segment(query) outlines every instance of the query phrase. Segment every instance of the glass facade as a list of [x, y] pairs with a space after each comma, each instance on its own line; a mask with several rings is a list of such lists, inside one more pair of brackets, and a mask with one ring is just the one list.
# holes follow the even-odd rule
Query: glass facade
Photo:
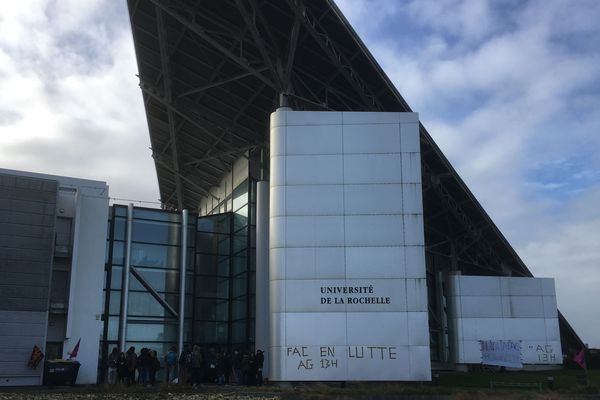
[[[130, 267], [132, 271], [130, 278], [127, 324], [126, 347], [133, 346], [138, 350], [144, 347], [155, 349], [159, 354], [166, 354], [170, 346], [177, 346], [178, 330], [178, 318], [162, 305], [145, 286], [150, 286], [154, 292], [174, 310], [178, 310], [180, 292], [179, 287], [181, 247], [181, 214], [159, 210], [139, 208], [134, 208], [133, 213]], [[125, 261], [127, 229], [127, 206], [114, 205], [111, 209], [110, 213], [105, 272], [104, 299], [104, 328], [101, 347], [104, 360], [112, 347], [118, 347], [123, 271]], [[191, 340], [192, 302], [192, 289], [194, 278], [194, 258], [195, 216], [191, 217], [188, 232], [188, 247], [186, 287], [186, 304], [184, 341], [189, 344]]]
[[[185, 314], [184, 345], [197, 344], [205, 348], [253, 350], [255, 325], [255, 250], [256, 180], [250, 176], [248, 158], [243, 158], [245, 165], [234, 167], [234, 171], [226, 177], [218, 195], [200, 205], [198, 214], [189, 214], [187, 236], [187, 271], [185, 293]], [[174, 310], [179, 310], [182, 215], [178, 212], [133, 207], [133, 211], [128, 305], [126, 347], [135, 346], [137, 352], [144, 347], [156, 350], [161, 361], [171, 346], [178, 346], [178, 318], [156, 299], [156, 294]], [[127, 206], [115, 205], [110, 210], [107, 238], [104, 292], [104, 329], [101, 341], [101, 361], [106, 360], [113, 347], [118, 347], [123, 273], [127, 243]], [[101, 371], [106, 372], [105, 361]]]

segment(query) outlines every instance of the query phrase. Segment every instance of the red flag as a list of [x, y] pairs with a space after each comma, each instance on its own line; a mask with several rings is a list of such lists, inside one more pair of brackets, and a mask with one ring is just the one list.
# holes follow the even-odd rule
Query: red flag
[[574, 361], [582, 367], [582, 368], [587, 369], [587, 367], [585, 357], [585, 353], [584, 349], [583, 349], [574, 356], [573, 361]]
[[69, 359], [73, 359], [77, 356], [80, 344], [81, 339], [79, 339], [73, 350], [72, 350], [70, 354]]
[[28, 367], [34, 369], [36, 368], [44, 357], [44, 355], [38, 346], [34, 346], [28, 363]]

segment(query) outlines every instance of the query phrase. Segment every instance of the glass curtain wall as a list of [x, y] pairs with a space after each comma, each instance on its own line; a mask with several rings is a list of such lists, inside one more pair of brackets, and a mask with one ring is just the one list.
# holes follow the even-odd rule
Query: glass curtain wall
[[[179, 303], [179, 286], [181, 246], [181, 214], [154, 209], [134, 208], [133, 212], [130, 275], [126, 348], [134, 346], [137, 352], [144, 347], [156, 350], [161, 361], [171, 346], [177, 346], [178, 330], [178, 318], [165, 308], [142, 284], [141, 279], [177, 312]], [[115, 204], [112, 208], [108, 234], [107, 257], [105, 271], [105, 322], [103, 338], [103, 360], [107, 359], [108, 352], [118, 345], [118, 339], [123, 267], [125, 262], [127, 207]], [[188, 226], [188, 246], [186, 288], [186, 303], [184, 341], [191, 344], [191, 324], [192, 290], [194, 279], [194, 244], [196, 217], [190, 215]]]
[[[197, 228], [195, 309], [194, 318], [194, 341], [203, 346], [212, 346], [252, 350], [254, 341], [255, 269], [255, 197], [256, 185], [253, 180], [246, 179], [233, 189], [232, 193], [208, 211], [209, 215], [198, 218]], [[225, 213], [218, 213], [226, 206], [233, 211]]]

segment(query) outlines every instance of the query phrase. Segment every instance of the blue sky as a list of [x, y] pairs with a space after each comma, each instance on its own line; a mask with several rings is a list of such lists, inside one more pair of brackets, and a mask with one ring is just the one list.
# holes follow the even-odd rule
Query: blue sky
[[[600, 309], [596, 304], [600, 289], [600, 44], [600, 3], [596, 0], [434, 0], [337, 0], [340, 7], [385, 70], [494, 221], [536, 276], [556, 277], [559, 307], [588, 344], [600, 348]], [[157, 201], [158, 192], [145, 119], [125, 1], [99, 0], [35, 0], [4, 3], [0, 13], [0, 167], [106, 180], [111, 187], [111, 197]]]

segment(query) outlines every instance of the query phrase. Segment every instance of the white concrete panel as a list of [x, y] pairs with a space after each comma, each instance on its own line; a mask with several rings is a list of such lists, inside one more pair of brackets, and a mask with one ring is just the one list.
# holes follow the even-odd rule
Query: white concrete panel
[[418, 116], [420, 115], [416, 112], [401, 112], [403, 113], [398, 113], [399, 118], [399, 122], [402, 124], [409, 123], [419, 123]]
[[422, 187], [421, 183], [414, 183], [410, 184], [402, 184], [402, 205], [404, 214], [423, 214]]
[[317, 125], [315, 126], [288, 126], [286, 134], [286, 152], [288, 155], [313, 154], [342, 154], [342, 125]]
[[425, 278], [417, 279], [408, 278], [406, 281], [407, 307], [407, 311], [428, 311], [427, 302], [427, 291], [426, 282]]
[[270, 187], [276, 186], [285, 185], [287, 181], [286, 174], [286, 156], [270, 156]]
[[319, 247], [344, 246], [344, 221], [342, 216], [322, 216], [318, 217], [310, 216], [289, 216], [286, 221], [286, 246], [291, 247]]
[[429, 346], [409, 346], [409, 360], [410, 376], [410, 380], [417, 381], [427, 381], [431, 380], [431, 375], [430, 352]]
[[285, 333], [285, 323], [286, 313], [274, 312], [270, 312], [270, 322], [269, 326], [270, 330], [270, 340], [272, 346], [284, 346], [286, 342]]
[[286, 299], [285, 292], [285, 280], [270, 280], [269, 285], [269, 309], [271, 313], [276, 313], [285, 312], [286, 308], [286, 304], [285, 303]]
[[300, 125], [342, 125], [342, 112], [329, 112], [307, 111], [296, 111], [287, 113], [287, 126]]
[[286, 227], [287, 217], [269, 217], [269, 226], [270, 238], [269, 245], [271, 249], [279, 247], [284, 247], [286, 244]]
[[286, 215], [342, 215], [344, 211], [344, 189], [342, 185], [298, 185], [296, 186], [287, 186], [286, 191]]
[[302, 185], [325, 184], [341, 184], [343, 181], [343, 160], [341, 155], [301, 155], [297, 156], [286, 156], [287, 168], [286, 181], [288, 185]]
[[284, 370], [285, 362], [285, 353], [283, 347], [275, 346], [268, 347], [269, 355], [266, 359], [268, 362], [269, 379], [275, 381], [284, 379], [285, 375], [285, 368]]
[[460, 276], [460, 287], [461, 295], [466, 296], [500, 296], [500, 277], [496, 277], [490, 276], [491, 277], [471, 276]]
[[269, 280], [284, 279], [286, 275], [286, 249], [282, 247], [274, 248], [269, 250]]
[[347, 125], [343, 126], [343, 146], [345, 155], [355, 153], [359, 154], [370, 153], [400, 153], [400, 126], [397, 124], [381, 124]]
[[409, 359], [408, 346], [397, 345], [393, 344], [379, 345], [354, 346], [349, 349], [354, 357], [348, 358], [348, 377], [360, 377], [359, 380], [372, 381], [410, 380]]
[[335, 346], [346, 346], [346, 312], [340, 312], [306, 313], [287, 313], [286, 318], [286, 337], [288, 346], [320, 346], [324, 345]]
[[504, 320], [505, 339], [510, 340], [535, 340], [544, 341], [546, 336], [545, 320], [542, 318], [508, 318]]
[[269, 207], [269, 217], [286, 216], [286, 186], [270, 186]]
[[542, 296], [542, 285], [540, 280], [536, 278], [508, 277], [501, 277], [501, 287], [503, 295], [528, 296]]
[[411, 152], [416, 153], [420, 152], [420, 142], [419, 127], [418, 123], [403, 123], [400, 128], [401, 136], [401, 152]]
[[542, 295], [547, 296], [554, 296], [556, 295], [555, 288], [555, 283], [553, 278], [536, 278], [541, 281], [542, 291]]
[[379, 247], [347, 247], [345, 251], [346, 253], [346, 277], [351, 278], [405, 278], [404, 247]]
[[280, 109], [270, 114], [270, 126], [271, 128], [280, 126], [288, 124], [287, 123], [286, 119], [287, 115], [287, 111], [282, 109]]
[[406, 277], [409, 278], [421, 278], [425, 277], [425, 263], [424, 246], [404, 246], [405, 259]]
[[270, 157], [277, 156], [282, 156], [286, 155], [286, 132], [287, 128], [284, 126], [280, 126], [271, 128], [270, 133]]
[[467, 341], [465, 340], [459, 344], [463, 358], [463, 363], [481, 363], [482, 359], [481, 354], [481, 347], [479, 341]]
[[285, 249], [286, 267], [285, 279], [316, 279], [316, 271], [315, 248], [311, 247], [299, 247], [297, 248], [289, 248]]
[[421, 166], [420, 153], [402, 153], [401, 158], [402, 180], [405, 183], [421, 183]]
[[419, 214], [406, 214], [403, 216], [404, 224], [404, 241], [405, 245], [410, 246], [415, 246], [424, 245], [424, 228], [423, 215]]
[[560, 336], [559, 323], [558, 318], [546, 318], [545, 320], [546, 338], [547, 341], [560, 341]]
[[366, 184], [364, 185], [344, 185], [344, 206], [346, 215], [359, 214], [403, 214], [402, 195], [403, 185], [397, 184]]
[[[347, 338], [348, 346], [360, 346], [365, 344], [365, 338], [369, 338], [369, 343], [374, 344], [384, 344], [393, 343], [403, 345], [409, 345], [409, 323], [407, 317], [407, 313], [401, 312], [349, 312], [347, 315], [347, 327], [348, 333]], [[428, 341], [428, 333], [426, 335]]]
[[407, 300], [406, 288], [404, 279], [379, 279], [357, 280], [346, 279], [346, 285], [349, 287], [356, 287], [360, 288], [373, 287], [373, 293], [346, 294], [342, 296], [346, 303], [346, 310], [349, 312], [355, 312], [368, 311], [375, 312], [406, 311], [407, 307], [406, 298]]
[[400, 124], [400, 113], [390, 112], [343, 112], [342, 115], [344, 125], [365, 124]]
[[498, 296], [461, 296], [461, 314], [462, 318], [502, 318], [502, 311], [501, 298]]
[[502, 314], [503, 318], [514, 318], [515, 316], [513, 312], [512, 305], [511, 297], [509, 296], [503, 296], [501, 297], [502, 307]]
[[348, 246], [398, 246], [404, 244], [402, 228], [402, 216], [398, 215], [355, 215], [355, 216], [345, 216], [345, 244]]
[[362, 155], [344, 155], [344, 183], [348, 184], [389, 183], [402, 183], [402, 169], [401, 154], [366, 154]]
[[511, 305], [512, 313], [513, 317], [518, 318], [544, 318], [544, 308], [543, 301], [541, 296], [510, 296]]
[[429, 346], [429, 333], [428, 316], [428, 312], [424, 311], [422, 312], [407, 312], [408, 327], [409, 345], [414, 346]]
[[462, 338], [465, 340], [500, 340], [504, 339], [504, 323], [502, 318], [462, 318]]
[[543, 296], [542, 299], [543, 299], [544, 317], [547, 318], [557, 318], [558, 314], [556, 298], [555, 296]]
[[315, 248], [315, 274], [317, 279], [338, 279], [342, 278], [346, 275], [345, 262], [345, 252], [343, 247], [324, 247], [320, 248]]

